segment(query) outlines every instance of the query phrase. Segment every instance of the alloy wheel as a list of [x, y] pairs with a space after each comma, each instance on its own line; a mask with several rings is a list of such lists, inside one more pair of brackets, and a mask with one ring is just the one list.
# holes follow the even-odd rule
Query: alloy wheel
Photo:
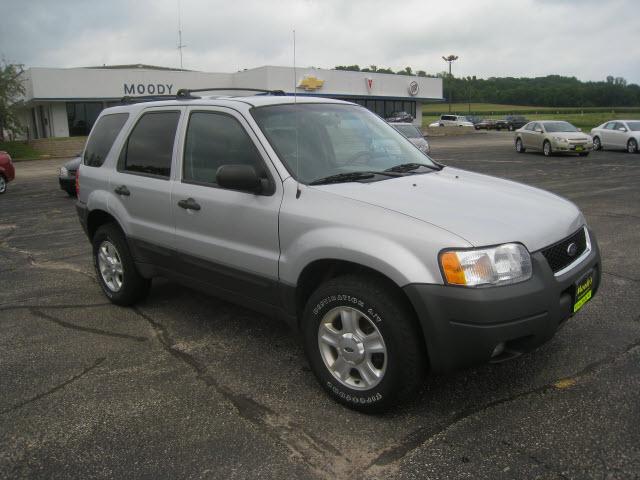
[[634, 139], [630, 139], [627, 144], [627, 151], [630, 153], [636, 153], [638, 149], [638, 147], [637, 143]]
[[5, 178], [3, 177], [5, 176], [0, 175], [0, 194], [5, 192], [7, 187]]
[[324, 364], [333, 377], [347, 387], [358, 390], [368, 390], [378, 385], [383, 378], [387, 367], [387, 350], [383, 337], [374, 322], [364, 313], [356, 308], [341, 306], [328, 311], [320, 322], [318, 330], [318, 345]]
[[100, 246], [98, 252], [98, 265], [103, 282], [112, 292], [118, 292], [122, 287], [124, 279], [122, 262], [117, 248], [109, 241], [105, 240]]

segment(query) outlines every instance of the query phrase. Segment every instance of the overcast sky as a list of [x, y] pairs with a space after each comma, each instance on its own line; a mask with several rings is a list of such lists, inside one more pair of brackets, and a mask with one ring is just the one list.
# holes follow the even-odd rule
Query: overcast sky
[[[586, 80], [602, 80], [608, 75], [625, 77], [629, 82], [640, 83], [640, 29], [638, 0], [347, 0], [337, 1], [304, 0], [292, 1], [250, 0], [181, 0], [184, 69], [230, 72], [264, 65], [292, 65], [292, 29], [297, 31], [297, 65], [330, 68], [340, 64], [379, 65], [397, 70], [408, 66], [434, 74], [446, 68], [441, 55], [455, 54], [460, 57], [453, 67], [456, 76], [539, 76], [556, 73]], [[117, 0], [0, 0], [0, 54], [5, 60], [30, 66], [66, 67], [139, 63], [179, 67], [177, 46], [178, 0], [133, 1]]]

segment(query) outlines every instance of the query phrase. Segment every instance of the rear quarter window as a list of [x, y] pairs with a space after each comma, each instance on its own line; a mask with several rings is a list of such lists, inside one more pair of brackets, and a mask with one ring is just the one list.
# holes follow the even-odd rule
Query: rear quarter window
[[83, 157], [83, 163], [88, 166], [99, 167], [103, 164], [112, 146], [114, 141], [129, 117], [128, 113], [105, 114], [100, 118], [94, 127], [89, 138]]

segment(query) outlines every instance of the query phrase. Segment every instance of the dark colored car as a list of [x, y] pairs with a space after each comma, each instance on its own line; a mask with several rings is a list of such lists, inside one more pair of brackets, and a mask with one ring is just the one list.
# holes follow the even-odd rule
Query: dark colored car
[[506, 119], [499, 119], [495, 121], [494, 129], [498, 131], [502, 130], [503, 129], [509, 129], [509, 125]]
[[472, 123], [474, 126], [475, 127], [476, 125], [481, 123], [484, 119], [479, 116], [474, 116], [476, 115], [470, 116], [472, 115], [467, 115], [466, 117], [468, 121]]
[[4, 151], [0, 151], [0, 194], [5, 193], [7, 188], [7, 184], [15, 178], [15, 170], [12, 161], [11, 157], [8, 153]]
[[60, 168], [59, 175], [58, 179], [59, 179], [60, 188], [66, 192], [70, 196], [76, 197], [76, 174], [82, 160], [83, 159], [79, 156], [67, 162]]
[[399, 111], [401, 112], [392, 112], [390, 116], [385, 119], [388, 122], [401, 122], [410, 123], [414, 120], [413, 116], [408, 113], [404, 111]]
[[481, 129], [488, 130], [495, 129], [496, 127], [496, 121], [491, 119], [483, 119], [483, 120], [479, 122], [474, 124], [474, 128], [477, 130], [483, 130]]
[[508, 131], [514, 131], [521, 128], [530, 121], [523, 116], [517, 115], [506, 115], [505, 119], [507, 126]]

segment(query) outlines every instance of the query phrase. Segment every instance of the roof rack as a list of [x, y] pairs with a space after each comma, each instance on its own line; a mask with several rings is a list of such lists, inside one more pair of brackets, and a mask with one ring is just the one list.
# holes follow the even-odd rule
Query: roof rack
[[284, 96], [285, 92], [282, 90], [272, 90], [251, 88], [229, 87], [225, 88], [218, 87], [214, 88], [183, 89], [177, 91], [176, 98], [186, 99], [193, 98], [200, 98], [191, 94], [197, 92], [220, 91], [241, 91], [258, 92], [264, 94], [278, 96]]
[[123, 104], [133, 104], [137, 103], [154, 101], [165, 100], [174, 100], [178, 98], [177, 95], [147, 95], [145, 96], [123, 96], [120, 101]]

